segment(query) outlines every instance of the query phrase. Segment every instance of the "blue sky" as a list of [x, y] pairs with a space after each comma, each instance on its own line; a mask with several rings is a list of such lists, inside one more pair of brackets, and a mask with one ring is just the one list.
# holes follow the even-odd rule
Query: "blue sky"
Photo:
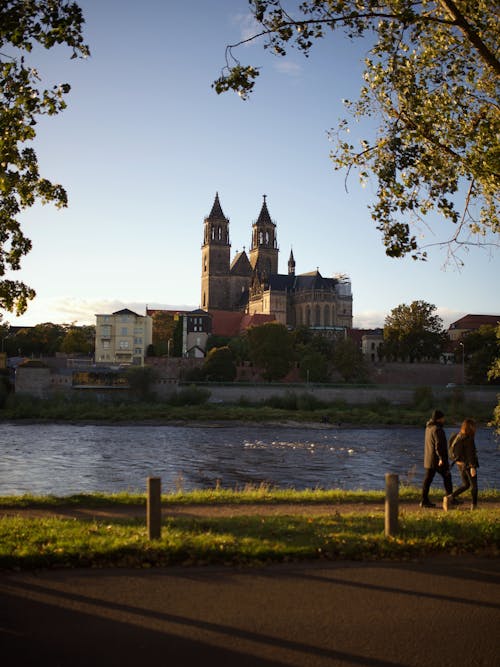
[[[350, 45], [339, 37], [326, 39], [307, 59], [293, 51], [287, 59], [274, 57], [258, 45], [239, 50], [241, 61], [263, 67], [251, 100], [243, 102], [233, 93], [217, 96], [210, 86], [224, 63], [225, 44], [239, 41], [251, 29], [246, 0], [168, 1], [80, 0], [86, 19], [85, 35], [92, 54], [88, 60], [71, 60], [64, 48], [35, 52], [31, 55], [45, 84], [68, 82], [72, 85], [67, 108], [61, 115], [40, 121], [36, 146], [42, 175], [65, 186], [69, 196], [68, 210], [38, 205], [22, 214], [23, 226], [34, 246], [19, 271], [9, 277], [25, 280], [38, 294], [23, 317], [2, 313], [11, 324], [34, 324], [47, 321], [93, 323], [95, 313], [107, 313], [126, 306], [143, 314], [145, 307], [198, 307], [200, 301], [201, 243], [204, 216], [208, 214], [217, 190], [230, 226], [232, 253], [249, 246], [251, 225], [258, 215], [264, 193], [271, 216], [277, 224], [281, 272], [285, 272], [291, 246], [299, 274], [318, 268], [325, 277], [344, 272], [352, 278], [354, 326], [382, 326], [386, 315], [397, 305], [419, 299], [435, 304], [446, 325], [466, 313], [500, 314], [498, 282], [498, 253], [473, 247], [464, 257], [466, 267], [459, 271], [447, 261], [446, 249], [433, 248], [426, 263], [388, 258], [367, 209], [376, 185], [360, 186], [354, 173], [345, 188], [345, 173], [333, 171], [327, 133], [344, 114], [342, 98], [356, 98], [366, 44]], [[438, 220], [439, 233], [424, 228], [425, 242], [436, 243], [452, 231]]]

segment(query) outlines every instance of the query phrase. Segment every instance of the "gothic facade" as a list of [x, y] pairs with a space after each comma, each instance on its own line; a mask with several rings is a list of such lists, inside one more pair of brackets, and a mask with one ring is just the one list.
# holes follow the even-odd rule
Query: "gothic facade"
[[278, 260], [279, 252], [276, 233], [276, 223], [270, 218], [265, 195], [258, 218], [252, 225], [250, 250], [248, 256], [245, 250], [236, 254], [232, 261], [230, 257], [229, 219], [224, 215], [217, 192], [210, 214], [204, 220], [202, 252], [201, 303], [202, 310], [244, 311], [249, 314], [272, 314], [275, 319], [291, 328], [303, 326], [326, 332], [352, 328], [352, 298], [350, 281], [344, 276], [328, 278], [322, 276], [318, 270], [308, 273], [296, 275], [294, 254], [290, 252], [287, 275], [278, 273]]

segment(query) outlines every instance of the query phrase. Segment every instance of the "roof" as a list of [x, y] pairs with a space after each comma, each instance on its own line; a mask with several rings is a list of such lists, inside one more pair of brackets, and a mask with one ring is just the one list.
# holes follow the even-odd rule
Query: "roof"
[[129, 309], [126, 308], [121, 310], [113, 312], [112, 314], [115, 315], [132, 315], [136, 317], [145, 317], [141, 315], [139, 315]]
[[325, 278], [317, 271], [298, 275], [288, 274], [272, 274], [269, 279], [269, 286], [271, 290], [278, 291], [305, 291], [316, 290], [335, 291], [335, 287], [338, 281], [333, 278]]
[[227, 220], [223, 213], [219, 199], [218, 192], [216, 192], [215, 199], [210, 213], [207, 218], [209, 220], [221, 220], [219, 219]]
[[249, 276], [252, 274], [252, 268], [246, 252], [242, 250], [242, 252], [236, 254], [231, 264], [230, 271], [232, 275]]
[[473, 330], [478, 329], [482, 326], [487, 325], [497, 326], [500, 322], [500, 315], [491, 315], [469, 314], [450, 324], [449, 329], [460, 329]]
[[259, 326], [268, 322], [275, 321], [275, 316], [266, 314], [255, 314], [251, 315], [247, 314], [242, 311], [233, 311], [211, 310], [209, 312], [212, 316], [212, 335], [232, 337], [237, 336], [252, 326]]
[[263, 225], [269, 225], [276, 226], [271, 219], [267, 206], [266, 201], [266, 195], [263, 195], [263, 202], [259, 216], [255, 224], [258, 226]]

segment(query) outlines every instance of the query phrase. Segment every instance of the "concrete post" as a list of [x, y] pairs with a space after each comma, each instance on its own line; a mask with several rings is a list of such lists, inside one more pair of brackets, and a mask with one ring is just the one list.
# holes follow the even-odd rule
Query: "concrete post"
[[157, 477], [147, 477], [147, 522], [148, 538], [151, 540], [161, 538], [161, 478]]
[[397, 474], [390, 473], [386, 473], [385, 477], [386, 485], [385, 512], [385, 537], [395, 535], [398, 531], [398, 494], [399, 478]]

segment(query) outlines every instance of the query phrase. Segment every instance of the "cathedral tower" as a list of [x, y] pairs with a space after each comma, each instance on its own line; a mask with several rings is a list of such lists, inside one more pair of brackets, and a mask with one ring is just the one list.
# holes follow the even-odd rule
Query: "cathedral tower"
[[210, 215], [204, 219], [204, 234], [202, 248], [201, 306], [204, 310], [213, 309], [219, 309], [223, 310], [230, 309], [230, 292], [229, 288], [230, 260], [229, 220], [224, 216], [217, 192], [215, 198]]
[[252, 224], [252, 239], [250, 251], [250, 262], [253, 270], [261, 280], [268, 280], [270, 275], [278, 273], [278, 251], [276, 236], [276, 226], [270, 217], [266, 202], [266, 195], [264, 195], [262, 207], [258, 219]]

